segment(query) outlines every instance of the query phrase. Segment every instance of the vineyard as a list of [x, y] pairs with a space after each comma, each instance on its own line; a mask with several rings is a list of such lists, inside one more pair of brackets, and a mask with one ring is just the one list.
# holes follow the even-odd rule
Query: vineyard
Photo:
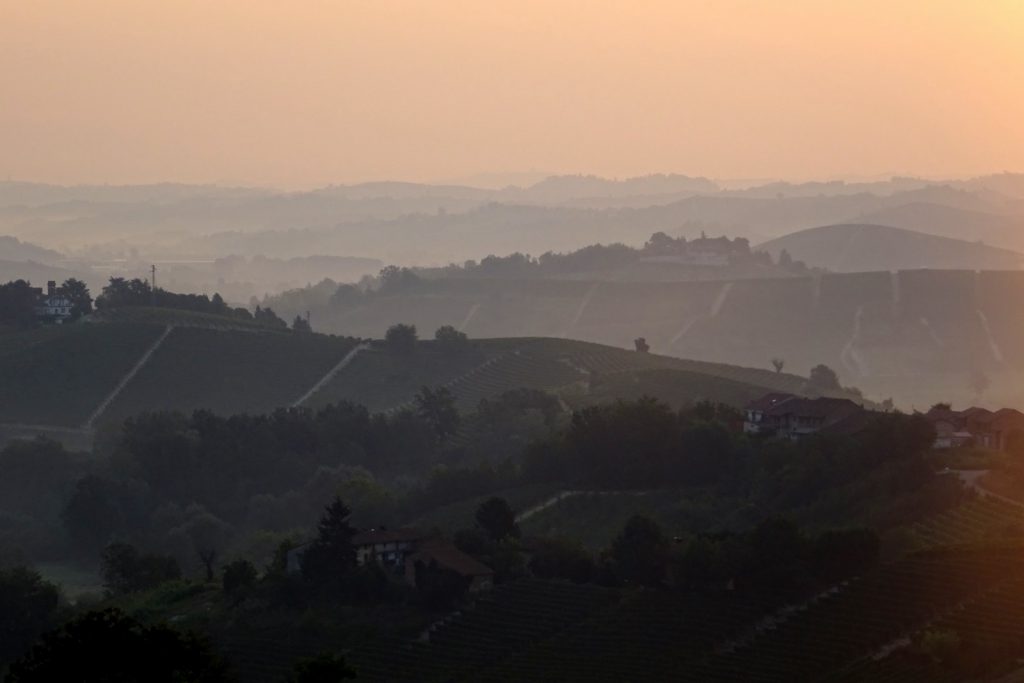
[[174, 329], [161, 346], [108, 409], [102, 419], [113, 421], [147, 410], [177, 410], [188, 412], [197, 409], [208, 409], [221, 414], [270, 412], [276, 408], [288, 406], [310, 388], [353, 347], [355, 340], [318, 335], [286, 334], [255, 334], [238, 331], [186, 327]]
[[705, 399], [725, 402], [738, 406], [769, 391], [802, 392], [806, 380], [795, 375], [647, 354], [573, 340], [543, 338], [474, 340], [468, 350], [449, 354], [426, 342], [412, 355], [398, 355], [379, 347], [362, 353], [309, 401], [312, 407], [340, 400], [361, 402], [377, 412], [410, 405], [416, 392], [424, 386], [449, 388], [462, 411], [475, 409], [480, 399], [493, 397], [511, 389], [530, 388], [557, 392], [572, 408], [597, 401], [632, 397], [638, 391], [682, 404]]
[[122, 376], [129, 371], [143, 353], [164, 332], [162, 327], [147, 325], [110, 324], [106, 325], [76, 325], [0, 335], [0, 422], [56, 425], [69, 427], [82, 425], [92, 412], [115, 387]]

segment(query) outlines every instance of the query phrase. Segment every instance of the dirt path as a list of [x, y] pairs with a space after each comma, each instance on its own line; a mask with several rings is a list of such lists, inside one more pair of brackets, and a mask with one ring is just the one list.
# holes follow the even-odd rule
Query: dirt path
[[565, 331], [561, 334], [561, 338], [568, 338], [571, 332], [581, 320], [586, 309], [598, 288], [599, 283], [594, 283], [587, 291], [581, 301], [573, 318], [569, 323]]
[[980, 495], [990, 497], [994, 499], [1014, 506], [1020, 508], [1024, 508], [1024, 503], [994, 492], [982, 486], [980, 482], [984, 475], [988, 474], [990, 470], [951, 470], [958, 476], [965, 486], [969, 487]]
[[138, 361], [121, 380], [111, 393], [104, 399], [83, 425], [83, 429], [91, 429], [96, 421], [143, 367], [147, 364], [152, 356], [174, 329], [175, 325], [168, 325], [160, 336], [149, 348]]
[[332, 380], [360, 353], [370, 347], [369, 342], [362, 342], [353, 348], [332, 368], [304, 394], [293, 403], [291, 407], [299, 407]]

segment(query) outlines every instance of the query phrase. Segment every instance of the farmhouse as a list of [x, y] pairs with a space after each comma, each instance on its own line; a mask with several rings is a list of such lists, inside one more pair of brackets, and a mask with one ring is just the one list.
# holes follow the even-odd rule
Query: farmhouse
[[[493, 570], [460, 550], [448, 541], [414, 528], [382, 529], [366, 530], [354, 535], [352, 541], [356, 554], [356, 563], [361, 566], [371, 562], [379, 564], [400, 576], [410, 585], [415, 586], [417, 568], [437, 567], [455, 572], [466, 580], [470, 591], [488, 590], [493, 584]], [[301, 557], [309, 543], [292, 549], [288, 554], [287, 565], [289, 573], [298, 573], [301, 569]]]
[[60, 324], [71, 318], [74, 305], [69, 297], [58, 289], [55, 281], [49, 281], [45, 295], [40, 287], [35, 290], [38, 298], [35, 309], [35, 313], [38, 318]]
[[863, 426], [873, 414], [851, 400], [826, 397], [811, 399], [785, 393], [770, 393], [748, 404], [745, 410], [744, 433], [774, 436], [794, 439], [824, 431], [833, 431], [837, 433], [845, 433]]

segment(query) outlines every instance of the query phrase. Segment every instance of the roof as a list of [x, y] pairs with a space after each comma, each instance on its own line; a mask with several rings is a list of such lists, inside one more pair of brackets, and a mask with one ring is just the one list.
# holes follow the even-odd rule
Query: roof
[[405, 560], [412, 563], [421, 562], [428, 565], [432, 560], [442, 567], [447, 568], [465, 577], [488, 576], [493, 575], [493, 570], [460, 550], [451, 543], [440, 539], [422, 542], [416, 552]]
[[850, 414], [864, 410], [858, 404], [849, 399], [820, 397], [813, 399], [784, 394], [770, 394], [752, 403], [754, 410], [760, 410], [769, 415], [777, 416], [792, 415], [830, 419], [838, 419]]
[[852, 412], [842, 417], [837, 421], [822, 428], [819, 433], [840, 436], [857, 434], [866, 430], [882, 413], [875, 411], [860, 410], [862, 411]]
[[419, 529], [411, 528], [405, 528], [389, 529], [383, 528], [366, 530], [354, 535], [351, 542], [356, 546], [388, 543], [417, 541], [426, 538], [428, 534]]
[[778, 392], [774, 392], [765, 395], [758, 399], [752, 401], [747, 404], [747, 409], [757, 411], [766, 411], [775, 407], [781, 403], [789, 401], [797, 398], [794, 394]]

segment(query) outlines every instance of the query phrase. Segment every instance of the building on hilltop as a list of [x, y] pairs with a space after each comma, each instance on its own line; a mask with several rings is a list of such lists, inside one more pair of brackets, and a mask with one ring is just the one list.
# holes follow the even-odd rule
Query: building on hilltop
[[46, 321], [61, 324], [73, 316], [74, 304], [70, 298], [58, 288], [55, 281], [48, 281], [45, 295], [41, 288], [36, 288], [37, 300], [35, 311], [36, 317]]
[[850, 433], [861, 430], [875, 415], [849, 399], [831, 398], [807, 398], [785, 393], [768, 394], [746, 405], [743, 429], [745, 433], [794, 439], [821, 432]]

